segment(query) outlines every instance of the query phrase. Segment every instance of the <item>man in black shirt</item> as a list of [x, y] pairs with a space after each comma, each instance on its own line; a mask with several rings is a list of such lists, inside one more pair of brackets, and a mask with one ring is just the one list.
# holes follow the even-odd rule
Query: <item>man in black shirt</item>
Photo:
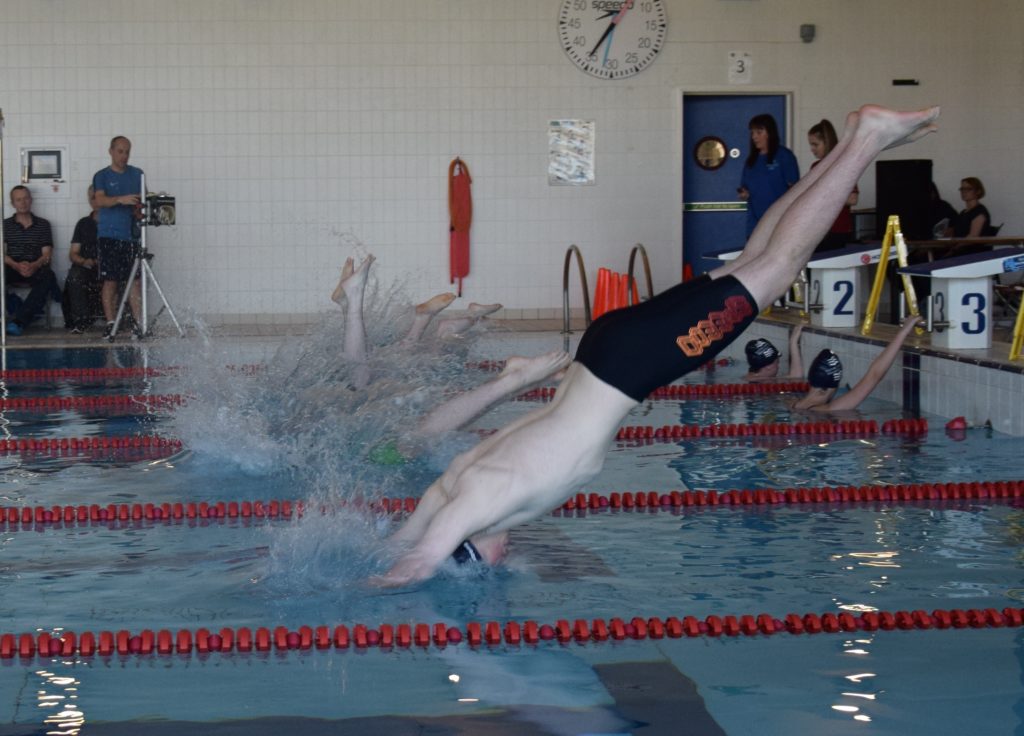
[[24, 329], [45, 306], [46, 300], [52, 294], [59, 294], [55, 275], [49, 266], [52, 256], [53, 242], [50, 224], [47, 220], [33, 215], [31, 211], [32, 197], [27, 187], [20, 185], [11, 188], [10, 199], [16, 213], [3, 221], [5, 248], [4, 259], [6, 284], [25, 284], [31, 287], [29, 295], [7, 324], [7, 333], [11, 335], [21, 335]]
[[96, 315], [101, 313], [100, 295], [101, 283], [98, 276], [97, 227], [97, 211], [94, 189], [91, 185], [88, 189], [88, 197], [92, 212], [78, 221], [73, 234], [69, 255], [71, 263], [65, 283], [63, 306], [66, 327], [76, 334], [81, 334], [93, 324]]

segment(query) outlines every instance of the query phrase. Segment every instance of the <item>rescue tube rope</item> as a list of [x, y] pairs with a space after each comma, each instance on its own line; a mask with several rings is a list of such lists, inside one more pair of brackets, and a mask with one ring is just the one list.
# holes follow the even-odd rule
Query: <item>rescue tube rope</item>
[[548, 642], [586, 644], [645, 639], [758, 636], [891, 631], [1016, 628], [1024, 624], [1024, 608], [978, 609], [872, 611], [855, 616], [850, 613], [790, 613], [780, 618], [767, 614], [687, 616], [578, 619], [557, 619], [554, 624], [540, 624], [534, 620], [470, 622], [458, 627], [443, 623], [383, 623], [376, 627], [363, 624], [303, 626], [293, 629], [283, 626], [206, 629], [123, 630], [78, 633], [60, 630], [0, 635], [0, 659], [27, 664], [50, 657], [118, 657], [162, 655], [209, 655], [214, 653], [366, 649], [444, 648], [465, 643], [472, 648], [504, 646], [537, 645]]
[[[1024, 480], [947, 483], [809, 487], [778, 489], [642, 491], [612, 492], [608, 495], [578, 492], [550, 514], [557, 517], [573, 511], [570, 518], [593, 512], [644, 510], [671, 512], [694, 507], [742, 507], [775, 505], [888, 503], [893, 504], [924, 501], [1002, 501], [1024, 498]], [[12, 531], [29, 526], [36, 530], [47, 525], [78, 526], [111, 525], [123, 522], [174, 522], [186, 520], [226, 521], [233, 520], [288, 520], [302, 518], [311, 506], [305, 501], [273, 499], [269, 500], [124, 503], [35, 506], [0, 506], [0, 528]], [[346, 508], [384, 514], [412, 513], [419, 502], [415, 497], [387, 497], [370, 501], [340, 502], [333, 505], [321, 504], [311, 507], [324, 516]]]

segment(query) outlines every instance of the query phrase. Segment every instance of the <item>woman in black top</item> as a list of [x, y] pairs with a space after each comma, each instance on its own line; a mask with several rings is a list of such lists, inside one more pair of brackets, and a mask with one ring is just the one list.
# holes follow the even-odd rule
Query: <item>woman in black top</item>
[[954, 238], [973, 238], [991, 235], [991, 220], [987, 208], [979, 202], [985, 195], [985, 190], [981, 181], [975, 177], [967, 177], [962, 180], [959, 191], [965, 206], [951, 222], [947, 234]]

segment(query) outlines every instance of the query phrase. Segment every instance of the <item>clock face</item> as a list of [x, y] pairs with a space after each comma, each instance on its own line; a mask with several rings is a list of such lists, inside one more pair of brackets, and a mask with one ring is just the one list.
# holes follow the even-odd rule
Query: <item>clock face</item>
[[661, 49], [667, 30], [667, 19], [663, 0], [562, 0], [558, 21], [559, 38], [563, 48], [571, 60], [584, 71], [599, 78], [616, 79], [632, 76], [651, 64]]

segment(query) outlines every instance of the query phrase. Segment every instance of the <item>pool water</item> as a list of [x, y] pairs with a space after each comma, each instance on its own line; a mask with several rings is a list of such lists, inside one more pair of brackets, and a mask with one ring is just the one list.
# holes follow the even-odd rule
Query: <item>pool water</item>
[[[145, 378], [8, 382], [4, 396], [182, 394], [189, 402], [179, 410], [5, 411], [0, 425], [8, 436], [118, 436], [143, 433], [182, 437], [186, 450], [163, 458], [9, 453], [0, 457], [0, 506], [306, 499], [312, 511], [291, 520], [197, 520], [0, 527], [0, 632], [187, 629], [437, 622], [464, 628], [467, 622], [728, 615], [993, 608], [1022, 605], [1021, 545], [1024, 514], [1014, 502], [964, 501], [690, 508], [553, 514], [514, 532], [509, 564], [491, 572], [448, 568], [416, 589], [380, 592], [361, 582], [383, 564], [388, 518], [340, 506], [358, 497], [418, 495], [454, 454], [478, 439], [472, 431], [445, 437], [424, 457], [394, 466], [367, 460], [374, 447], [432, 400], [416, 388], [434, 380], [454, 390], [488, 376], [462, 367], [468, 361], [559, 348], [560, 335], [485, 336], [453, 353], [394, 368], [415, 378], [368, 396], [326, 389], [345, 377], [313, 378], [299, 372], [294, 354], [318, 350], [316, 338], [294, 346], [283, 359], [279, 344], [259, 340], [114, 351], [11, 354], [8, 368], [44, 361], [86, 367], [188, 365], [188, 369]], [[383, 649], [0, 659], [0, 734], [85, 733], [385, 733], [616, 734], [620, 733], [849, 734], [1024, 733], [1024, 649], [1021, 628], [728, 637]], [[1017, 479], [1024, 440], [976, 429], [954, 442], [934, 416], [925, 436], [720, 438], [614, 444], [590, 491], [716, 489]], [[625, 421], [629, 425], [795, 421], [782, 397], [645, 402]], [[506, 402], [476, 422], [475, 429], [494, 429], [537, 404]], [[879, 422], [903, 416], [896, 406], [870, 401], [860, 414]], [[738, 380], [738, 368], [687, 377], [690, 382]], [[265, 365], [254, 372], [226, 366]]]

